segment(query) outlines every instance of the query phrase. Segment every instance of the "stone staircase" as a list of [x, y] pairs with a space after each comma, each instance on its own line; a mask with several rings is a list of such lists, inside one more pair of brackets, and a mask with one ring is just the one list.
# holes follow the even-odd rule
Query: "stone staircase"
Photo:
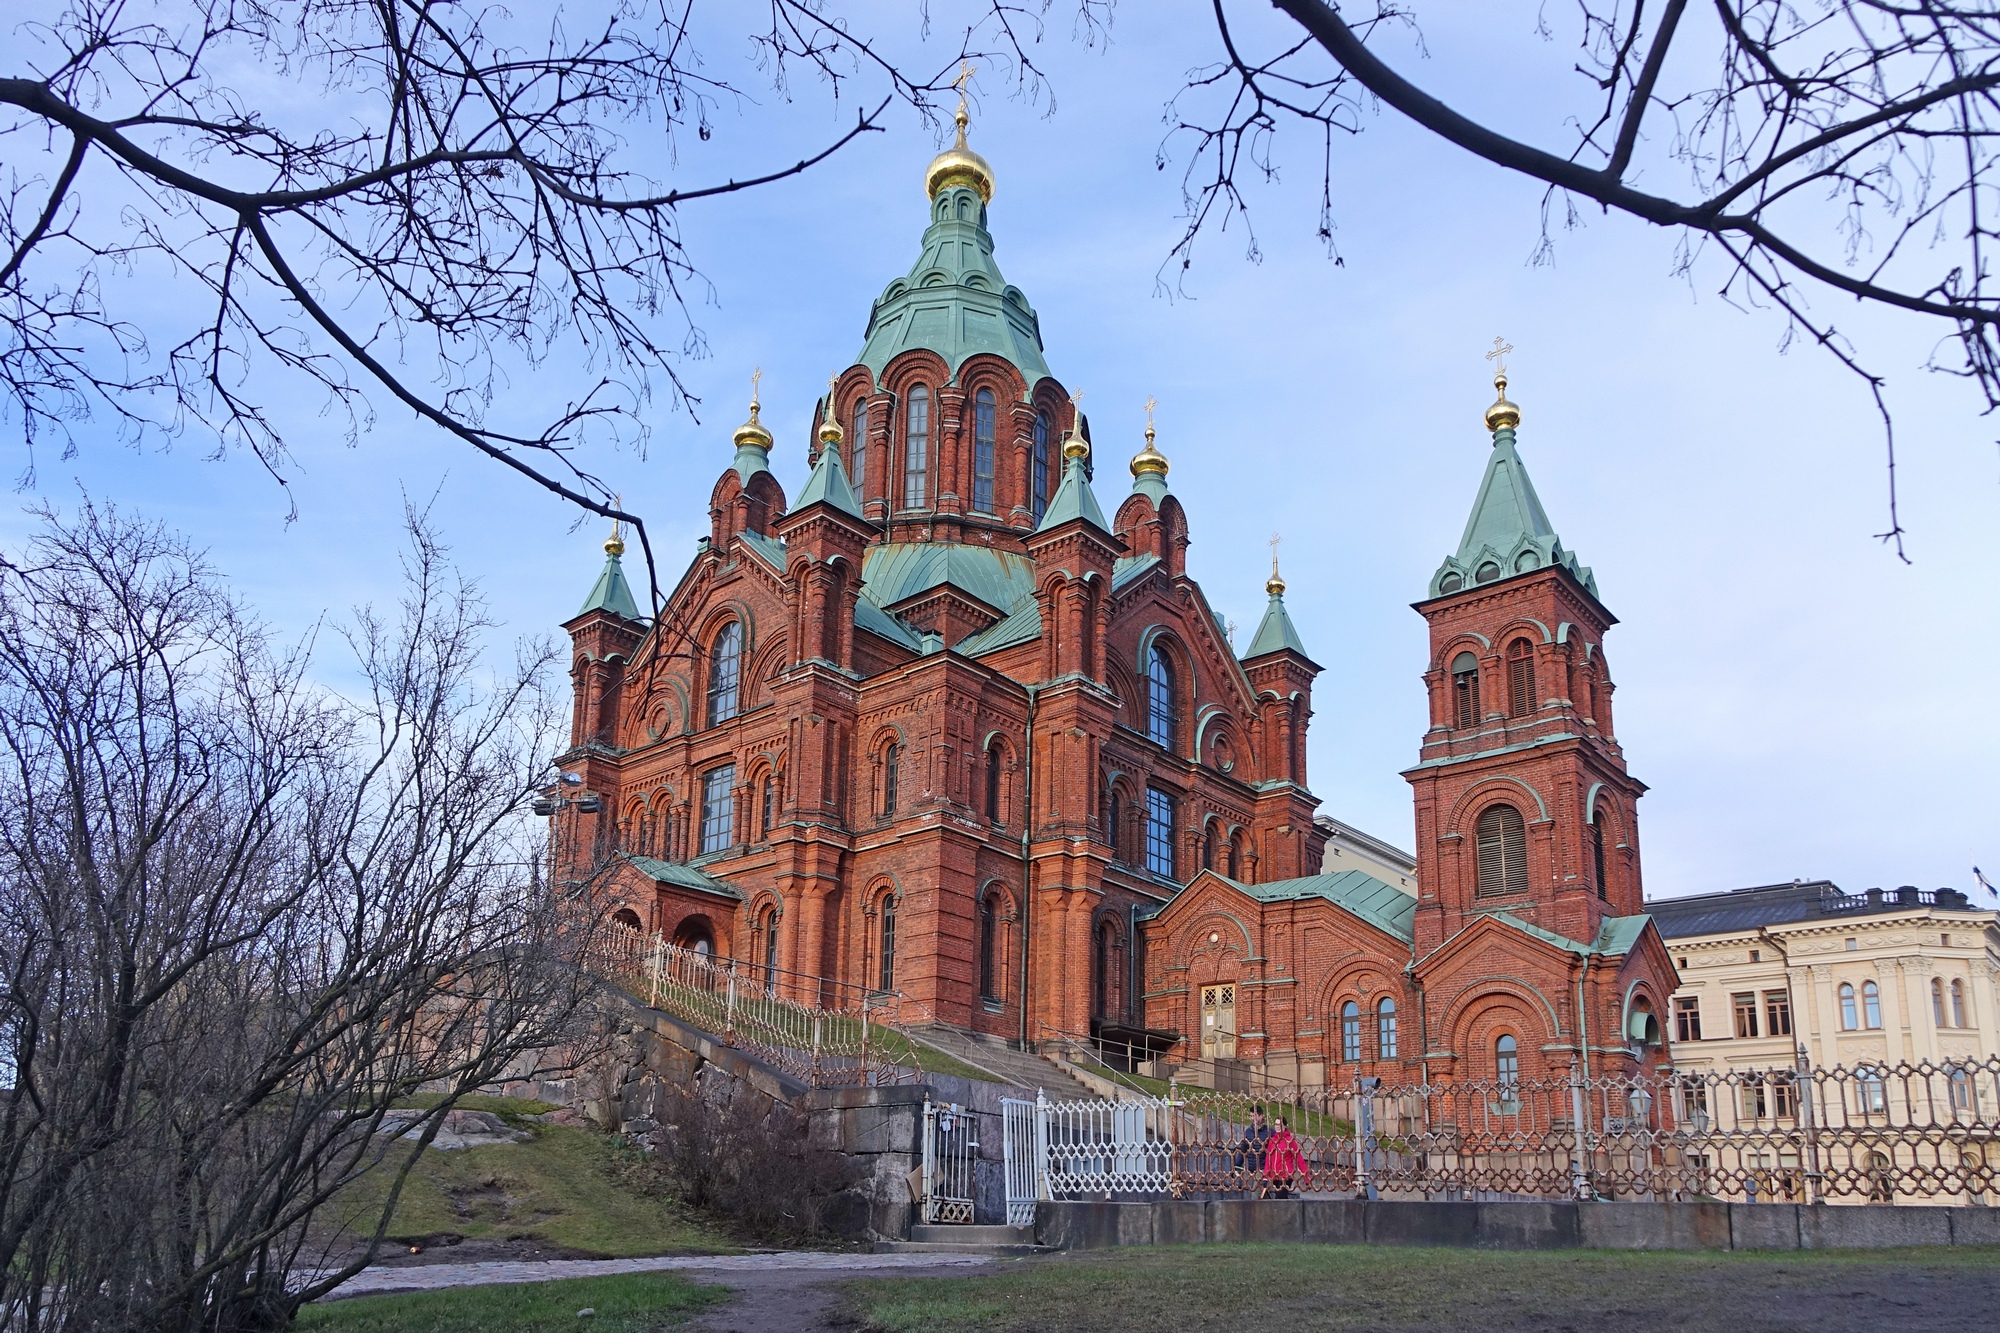
[[942, 1024], [932, 1024], [910, 1030], [909, 1035], [924, 1045], [941, 1052], [989, 1076], [994, 1081], [1024, 1090], [1031, 1095], [1040, 1089], [1052, 1100], [1083, 1100], [1098, 1095], [1044, 1056], [1013, 1048], [1003, 1039]]
[[877, 1241], [872, 1248], [876, 1253], [923, 1253], [980, 1254], [1002, 1257], [1047, 1253], [1049, 1248], [1034, 1243], [1033, 1227], [1012, 1227], [1000, 1225], [941, 1225], [918, 1224], [911, 1226], [909, 1239], [900, 1241]]

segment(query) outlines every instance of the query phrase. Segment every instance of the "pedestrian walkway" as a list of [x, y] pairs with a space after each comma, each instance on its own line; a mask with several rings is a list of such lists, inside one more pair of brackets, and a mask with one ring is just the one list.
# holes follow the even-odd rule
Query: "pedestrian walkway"
[[394, 1292], [428, 1291], [470, 1286], [530, 1283], [576, 1278], [663, 1271], [689, 1271], [707, 1274], [820, 1273], [862, 1276], [880, 1272], [917, 1268], [933, 1270], [990, 1263], [989, 1257], [977, 1255], [788, 1251], [732, 1255], [684, 1256], [599, 1260], [494, 1261], [465, 1264], [441, 1264], [368, 1268], [339, 1287], [328, 1300]]

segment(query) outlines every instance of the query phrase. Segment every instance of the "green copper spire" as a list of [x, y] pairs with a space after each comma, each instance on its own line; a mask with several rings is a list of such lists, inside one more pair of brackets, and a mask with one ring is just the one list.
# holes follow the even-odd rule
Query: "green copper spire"
[[1064, 474], [1057, 491], [1036, 531], [1048, 531], [1061, 524], [1079, 518], [1089, 521], [1102, 531], [1109, 532], [1110, 528], [1096, 499], [1084, 471], [1084, 462], [1090, 447], [1080, 434], [1084, 419], [1078, 410], [1074, 415], [1072, 430], [1062, 447], [1065, 460]]
[[628, 620], [643, 619], [622, 571], [621, 557], [625, 547], [618, 522], [614, 519], [614, 529], [611, 537], [604, 543], [607, 559], [598, 579], [577, 614], [581, 615], [594, 611], [605, 611]]
[[832, 508], [857, 518], [864, 517], [841, 463], [838, 438], [825, 444], [805, 486], [791, 507], [791, 512], [796, 513], [815, 503], [824, 502]]
[[1504, 369], [1494, 378], [1498, 396], [1484, 416], [1494, 444], [1482, 482], [1456, 554], [1446, 559], [1431, 580], [1429, 594], [1434, 597], [1553, 565], [1565, 568], [1595, 596], [1598, 592], [1593, 573], [1562, 545], [1549, 520], [1516, 449], [1516, 431], [1521, 410], [1505, 397], [1507, 378]]
[[1283, 595], [1287, 586], [1279, 572], [1276, 551], [1277, 539], [1274, 535], [1272, 573], [1266, 585], [1269, 601], [1265, 614], [1247, 651], [1240, 660], [1248, 661], [1272, 653], [1289, 650], [1311, 660], [1285, 608]]
[[1133, 492], [1147, 496], [1157, 509], [1168, 494], [1167, 474], [1169, 469], [1169, 461], [1155, 446], [1156, 433], [1153, 417], [1156, 401], [1150, 395], [1145, 405], [1147, 416], [1144, 449], [1134, 456], [1129, 465], [1134, 477]]
[[998, 354], [1017, 367], [1030, 387], [1050, 374], [1043, 356], [1038, 318], [1021, 290], [1007, 284], [993, 260], [994, 241], [986, 226], [986, 206], [992, 192], [992, 170], [965, 142], [965, 108], [960, 105], [957, 143], [933, 161], [925, 179], [931, 202], [931, 221], [923, 236], [923, 250], [907, 276], [891, 283], [872, 309], [859, 361], [879, 378], [889, 359], [910, 348], [928, 348], [943, 357], [954, 375], [964, 360], [980, 352]]

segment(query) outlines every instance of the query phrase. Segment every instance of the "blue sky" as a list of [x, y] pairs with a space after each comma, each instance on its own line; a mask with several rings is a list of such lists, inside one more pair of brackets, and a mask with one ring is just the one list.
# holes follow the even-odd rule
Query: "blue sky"
[[[1262, 262], [1248, 262], [1241, 226], [1204, 241], [1181, 300], [1158, 295], [1155, 275], [1179, 233], [1179, 161], [1155, 170], [1163, 105], [1216, 41], [1200, 4], [1121, 5], [1108, 45], [1075, 43], [1058, 11], [1042, 51], [1057, 109], [1017, 101], [997, 73], [978, 79], [973, 143], [996, 167], [996, 260], [1039, 310], [1050, 367], [1087, 397], [1106, 508], [1121, 498], [1149, 394], [1193, 531], [1190, 570], [1246, 637], [1262, 610], [1268, 536], [1279, 531], [1293, 619], [1319, 662], [1310, 765], [1325, 811], [1407, 847], [1412, 837], [1407, 767], [1423, 727], [1424, 623], [1409, 607], [1459, 536], [1485, 461], [1486, 350], [1497, 333], [1510, 339], [1522, 454], [1561, 537], [1591, 566], [1620, 625], [1608, 638], [1621, 736], [1633, 772], [1652, 787], [1639, 809], [1647, 891], [1655, 897], [1823, 875], [1845, 885], [1969, 886], [1973, 860], [2000, 871], [2000, 711], [1991, 702], [2000, 645], [1993, 548], [2000, 531], [2000, 451], [1966, 384], [1920, 370], [1938, 331], [1911, 320], [1818, 299], [1889, 378], [1899, 434], [1907, 567], [1870, 537], [1886, 525], [1881, 432], [1861, 384], [1809, 347], [1781, 351], [1782, 323], [1717, 299], [1718, 269], [1674, 277], [1675, 238], [1635, 221], [1599, 215], [1557, 237], [1553, 264], [1531, 266], [1541, 192], [1383, 113], [1335, 150], [1339, 267], [1317, 242], [1315, 145], [1295, 130], [1280, 140], [1281, 181], [1252, 190]], [[434, 499], [437, 524], [512, 636], [551, 633], [595, 579], [602, 533], [496, 466], [410, 422], [376, 393], [377, 422], [352, 445], [312, 401], [294, 404], [292, 501], [247, 454], [214, 460], [206, 440], [137, 450], [87, 430], [74, 460], [42, 454], [35, 485], [0, 512], [0, 536], [18, 535], [34, 498], [72, 503], [80, 485], [187, 531], [250, 601], [285, 632], [396, 594], [402, 498]], [[925, 216], [920, 176], [939, 141], [907, 114], [802, 179], [688, 209], [685, 238], [709, 285], [691, 312], [705, 347], [682, 371], [702, 403], [699, 421], [654, 399], [649, 448], [591, 460], [648, 519], [670, 581], [691, 553], [757, 364], [781, 482], [799, 489], [814, 395], [858, 351], [870, 301], [914, 259]], [[1534, 36], [1534, 6], [1438, 7], [1407, 67], [1506, 130], [1560, 145], [1577, 90], [1567, 47]], [[854, 113], [808, 83], [724, 110], [715, 139], [682, 152], [683, 181], [784, 161]], [[578, 360], [516, 375], [495, 409], [529, 421], [594, 378]], [[744, 50], [714, 49], [715, 66], [760, 89]]]

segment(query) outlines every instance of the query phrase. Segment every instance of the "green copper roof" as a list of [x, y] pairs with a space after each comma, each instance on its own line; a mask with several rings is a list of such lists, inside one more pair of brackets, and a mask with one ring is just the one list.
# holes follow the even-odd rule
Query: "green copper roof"
[[891, 358], [910, 348], [926, 348], [942, 356], [955, 374], [964, 360], [981, 352], [1001, 355], [1020, 370], [1030, 387], [1050, 373], [1043, 357], [1038, 318], [1019, 289], [1008, 285], [992, 259], [993, 240], [986, 227], [986, 206], [972, 187], [956, 185], [941, 190], [931, 204], [931, 223], [924, 233], [922, 253], [906, 276], [891, 283], [872, 308], [863, 348], [856, 359], [879, 378]]
[[934, 543], [883, 543], [868, 547], [863, 556], [863, 597], [881, 607], [891, 606], [946, 583], [984, 602], [996, 612], [1010, 611], [1024, 596], [1032, 598], [1035, 589], [1034, 562], [1019, 554], [963, 544], [938, 542]]
[[1580, 955], [1621, 956], [1630, 952], [1651, 918], [1646, 915], [1607, 918], [1603, 921], [1598, 938], [1588, 945], [1536, 926], [1506, 912], [1492, 912], [1493, 918], [1530, 936], [1569, 952]]
[[1271, 653], [1289, 650], [1310, 659], [1285, 608], [1282, 594], [1272, 594], [1266, 612], [1242, 660], [1249, 660]]
[[1111, 531], [1086, 477], [1082, 457], [1073, 457], [1066, 461], [1061, 483], [1036, 531], [1046, 531], [1074, 519], [1086, 519], [1102, 531]]
[[1323, 898], [1405, 943], [1412, 939], [1416, 900], [1412, 895], [1356, 869], [1252, 885], [1228, 881], [1245, 894], [1261, 902], [1293, 901], [1312, 896]]
[[954, 651], [966, 656], [975, 656], [1039, 638], [1042, 626], [1039, 602], [1032, 597], [1026, 597], [1016, 604], [1007, 616], [985, 629], [968, 636], [954, 647]]
[[642, 617], [622, 571], [620, 559], [617, 555], [608, 553], [603, 570], [577, 614], [582, 615], [594, 611], [606, 611], [629, 620], [638, 620]]
[[845, 473], [837, 446], [829, 445], [824, 447], [804, 488], [792, 506], [792, 512], [798, 512], [812, 504], [822, 502], [839, 511], [857, 518], [864, 517]]
[[1566, 568], [1595, 596], [1598, 592], [1592, 572], [1563, 547], [1550, 522], [1516, 450], [1514, 428], [1504, 426], [1493, 433], [1493, 449], [1457, 554], [1446, 559], [1431, 580], [1429, 595], [1434, 597], [1552, 565]]
[[745, 895], [733, 886], [690, 865], [662, 860], [648, 856], [623, 853], [628, 861], [643, 874], [657, 882], [666, 883], [738, 901], [745, 901]]

